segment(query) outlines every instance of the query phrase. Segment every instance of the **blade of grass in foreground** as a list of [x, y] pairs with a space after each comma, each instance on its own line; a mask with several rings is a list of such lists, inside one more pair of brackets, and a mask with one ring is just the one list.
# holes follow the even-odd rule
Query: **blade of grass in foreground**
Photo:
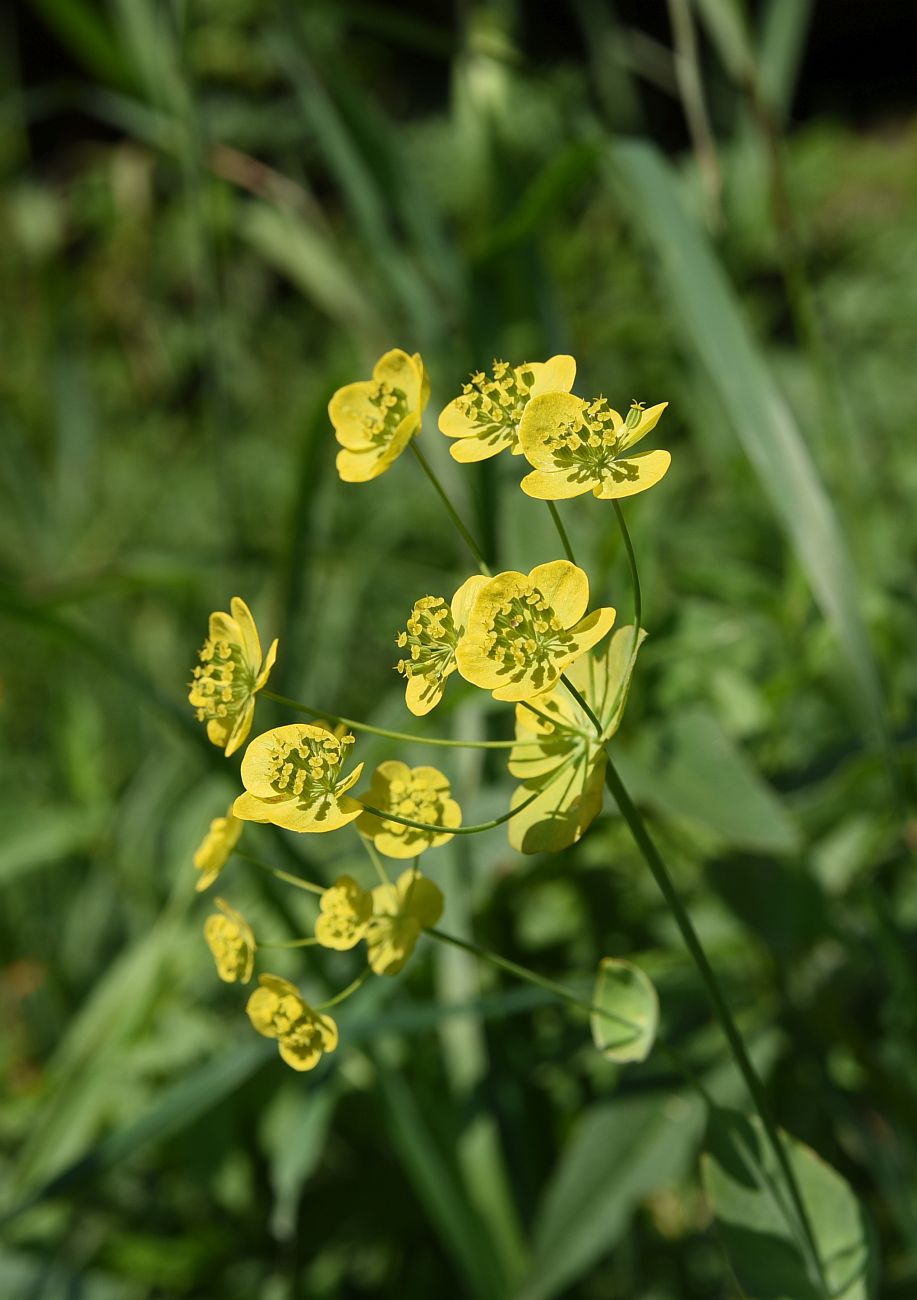
[[672, 171], [652, 144], [634, 140], [614, 145], [611, 162], [623, 201], [653, 252], [663, 290], [681, 322], [685, 343], [706, 372], [802, 566], [820, 608], [835, 631], [854, 682], [856, 703], [866, 729], [877, 741], [892, 765], [882, 689], [858, 602], [852, 564], [835, 511], [816, 470], [800, 430], [753, 337], [734, 290], [709, 240], [685, 208]]

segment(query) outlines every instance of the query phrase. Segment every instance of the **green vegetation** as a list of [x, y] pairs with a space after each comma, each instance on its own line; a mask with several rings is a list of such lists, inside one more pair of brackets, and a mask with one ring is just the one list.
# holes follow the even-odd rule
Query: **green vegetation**
[[[470, 5], [455, 28], [385, 3], [247, 0], [34, 0], [23, 27], [53, 35], [68, 69], [24, 76], [5, 41], [0, 128], [0, 689], [0, 1221], [0, 1295], [16, 1300], [314, 1300], [363, 1297], [577, 1300], [908, 1300], [917, 1284], [917, 877], [914, 873], [917, 491], [917, 121], [862, 132], [825, 117], [788, 130], [811, 7], [802, 0], [769, 0], [749, 25], [737, 0], [670, 0], [672, 50], [617, 22], [600, 0], [577, 0], [559, 53], [526, 6]], [[665, 857], [761, 1074], [822, 1253], [822, 1285], [780, 1204], [779, 1172], [669, 909], [612, 801], [579, 844], [556, 855], [521, 856], [502, 827], [439, 847], [423, 867], [445, 892], [447, 944], [424, 938], [401, 976], [372, 980], [336, 1012], [342, 1045], [311, 1074], [292, 1074], [244, 1019], [241, 991], [216, 979], [190, 860], [205, 831], [240, 789], [238, 763], [207, 743], [185, 695], [208, 613], [242, 594], [279, 655], [255, 730], [292, 721], [284, 695], [392, 730], [506, 741], [512, 711], [453, 677], [434, 726], [407, 713], [394, 640], [418, 594], [453, 589], [471, 572], [467, 550], [412, 456], [369, 485], [339, 482], [327, 400], [392, 346], [422, 353], [434, 385], [421, 446], [496, 568], [527, 568], [560, 555], [550, 512], [521, 494], [511, 457], [458, 467], [434, 421], [470, 370], [568, 351], [578, 359], [578, 392], [669, 404], [663, 429], [674, 463], [663, 483], [625, 506], [642, 578], [645, 640], [610, 754]], [[586, 497], [560, 513], [594, 597], [631, 621], [631, 570], [609, 503]], [[517, 785], [502, 749], [435, 750], [400, 744], [398, 758], [443, 766], [469, 824], [502, 816]], [[315, 902], [238, 855], [226, 869], [227, 891], [256, 931], [281, 945], [309, 931]], [[354, 836], [301, 836], [256, 826], [245, 846], [281, 871], [329, 882], [344, 871], [367, 880]], [[349, 956], [302, 947], [276, 956], [277, 972], [328, 999], [356, 973]], [[641, 971], [657, 990], [660, 1043], [622, 1039], [600, 1014], [638, 1015], [651, 1041], [657, 1012]], [[643, 109], [650, 84], [691, 144], [675, 150]], [[393, 750], [382, 736], [362, 734], [367, 773]], [[514, 979], [514, 963], [539, 972], [541, 988]]]

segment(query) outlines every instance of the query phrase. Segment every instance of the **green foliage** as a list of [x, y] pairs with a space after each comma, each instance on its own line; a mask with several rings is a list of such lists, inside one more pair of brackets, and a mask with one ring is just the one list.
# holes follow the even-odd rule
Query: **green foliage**
[[[239, 787], [237, 767], [205, 743], [183, 697], [208, 612], [244, 595], [266, 639], [280, 637], [275, 689], [379, 726], [411, 731], [391, 641], [417, 595], [456, 588], [469, 569], [416, 465], [406, 460], [368, 488], [338, 483], [326, 401], [391, 345], [424, 352], [437, 411], [491, 357], [577, 356], [580, 392], [663, 402], [673, 469], [626, 514], [640, 561], [647, 633], [612, 753], [665, 854], [762, 1072], [799, 1178], [833, 1286], [870, 1296], [872, 1259], [884, 1258], [882, 1297], [907, 1300], [917, 1280], [917, 997], [913, 814], [917, 617], [913, 597], [917, 311], [917, 205], [911, 120], [868, 131], [816, 120], [770, 136], [790, 116], [811, 5], [772, 0], [755, 30], [738, 3], [694, 5], [722, 185], [711, 209], [693, 151], [666, 158], [646, 96], [677, 93], [668, 52], [591, 0], [579, 0], [575, 42], [546, 42], [533, 6], [471, 6], [460, 29], [384, 4], [34, 0], [28, 20], [55, 48], [66, 75], [8, 57], [0, 131], [0, 447], [0, 1182], [0, 1295], [115, 1300], [473, 1296], [584, 1300], [729, 1300], [737, 1293], [806, 1300], [795, 1237], [770, 1195], [772, 1158], [753, 1122], [719, 1111], [705, 1140], [705, 1110], [660, 1049], [623, 1069], [592, 1046], [586, 1015], [431, 942], [402, 977], [369, 985], [340, 1023], [347, 1049], [295, 1080], [243, 1021], [239, 991], [218, 983], [203, 942], [190, 855]], [[591, 997], [584, 977], [608, 953], [630, 953], [659, 993], [662, 1039], [684, 1057], [719, 1106], [748, 1107], [694, 971], [609, 799], [601, 819], [569, 850], [520, 860], [501, 830], [438, 850], [448, 928]], [[520, 493], [509, 461], [459, 470], [430, 422], [421, 444], [499, 568], [558, 558], [551, 519]], [[605, 502], [561, 510], [576, 553], [624, 624], [631, 620], [627, 564]], [[236, 859], [226, 873], [255, 932], [280, 942], [303, 931], [308, 906]], [[503, 814], [515, 786], [498, 751], [443, 762], [470, 821]], [[309, 846], [256, 827], [253, 852], [316, 880], [363, 869], [345, 842]], [[508, 716], [457, 686], [442, 707], [462, 735], [505, 739]], [[315, 998], [329, 991], [306, 949], [278, 960]], [[360, 738], [367, 764], [391, 755], [382, 741]], [[335, 989], [354, 974], [344, 953], [333, 968]], [[264, 726], [289, 719], [263, 700]]]
[[659, 1011], [658, 997], [651, 981], [641, 969], [632, 963], [619, 959], [603, 958], [600, 963], [592, 1000], [592, 1005], [600, 1010], [593, 1011], [590, 1019], [593, 1042], [608, 1060], [624, 1063], [643, 1061], [653, 1048], [658, 1025]]

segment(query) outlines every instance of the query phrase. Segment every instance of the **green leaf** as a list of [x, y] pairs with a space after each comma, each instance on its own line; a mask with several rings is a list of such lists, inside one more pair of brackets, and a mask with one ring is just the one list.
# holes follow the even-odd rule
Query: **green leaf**
[[602, 958], [591, 1002], [605, 1014], [594, 1012], [589, 1016], [594, 1044], [607, 1059], [623, 1064], [644, 1061], [652, 1049], [658, 1029], [659, 1003], [655, 988], [647, 975], [636, 965], [622, 959]]
[[561, 1293], [613, 1248], [629, 1225], [633, 1211], [650, 1193], [678, 1182], [688, 1173], [702, 1132], [705, 1108], [698, 1097], [656, 1091], [648, 1095], [616, 1098], [611, 1104], [596, 1105], [583, 1113], [560, 1164], [547, 1187], [535, 1221], [532, 1271], [517, 1294], [517, 1300], [546, 1300]]
[[704, 231], [687, 212], [670, 166], [652, 144], [631, 140], [615, 146], [612, 157], [623, 197], [641, 234], [648, 242], [666, 300], [680, 319], [685, 343], [704, 369], [800, 561], [818, 603], [837, 636], [855, 685], [854, 700], [868, 729], [887, 749], [887, 728], [882, 688], [859, 605], [853, 568], [843, 531], [792, 413], [771, 374], [746, 319], [737, 294]]
[[800, 834], [774, 791], [768, 786], [747, 757], [722, 730], [714, 717], [699, 708], [684, 713], [656, 731], [644, 730], [634, 748], [616, 755], [615, 761], [631, 794], [666, 816], [680, 817], [713, 833], [724, 844], [760, 852], [789, 853], [799, 848]]
[[820, 1283], [814, 1263], [807, 1259], [805, 1240], [777, 1169], [776, 1160], [759, 1121], [729, 1110], [714, 1110], [711, 1115], [702, 1167], [703, 1182], [713, 1207], [720, 1236], [741, 1287], [750, 1300], [867, 1300], [875, 1294], [876, 1263], [868, 1220], [846, 1181], [810, 1148], [782, 1133], [817, 1247], [826, 1284]]

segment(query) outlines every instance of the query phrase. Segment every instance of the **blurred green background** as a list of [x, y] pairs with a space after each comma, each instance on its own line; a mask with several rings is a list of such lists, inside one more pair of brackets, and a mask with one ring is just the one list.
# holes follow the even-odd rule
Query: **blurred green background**
[[[881, 1296], [917, 1295], [917, 878], [914, 867], [917, 244], [917, 123], [911, 62], [917, 26], [909, 4], [813, 5], [809, 0], [414, 4], [313, 0], [34, 0], [2, 18], [0, 325], [0, 1023], [2, 1203], [0, 1295], [16, 1300], [230, 1300], [443, 1295], [485, 1300], [724, 1300], [738, 1293], [697, 1178], [704, 1116], [663, 1055], [623, 1072], [597, 1056], [584, 1018], [430, 943], [398, 979], [375, 980], [341, 1012], [342, 1049], [312, 1075], [294, 1076], [246, 1023], [241, 989], [219, 984], [200, 934], [208, 906], [193, 894], [192, 850], [238, 787], [237, 766], [204, 743], [184, 693], [208, 612], [244, 595], [266, 639], [281, 637], [275, 690], [389, 727], [505, 737], [512, 713], [459, 688], [425, 724], [406, 714], [391, 639], [419, 594], [451, 590], [472, 570], [410, 457], [366, 487], [339, 483], [325, 404], [391, 345], [421, 350], [433, 379], [432, 417], [475, 368], [572, 351], [581, 394], [671, 403], [654, 443], [674, 452], [669, 477], [626, 509], [643, 571], [646, 642], [615, 753], [689, 904], [786, 1128], [840, 1170], [867, 1207], [883, 1257]], [[624, 826], [607, 812], [576, 848], [554, 858], [520, 858], [500, 830], [438, 850], [425, 865], [448, 895], [445, 927], [585, 990], [600, 956], [635, 956], [658, 984], [665, 1030], [724, 1104], [746, 1105], [694, 971]], [[430, 417], [423, 444], [499, 567], [528, 568], [559, 553], [546, 511], [517, 492], [517, 462], [458, 468]], [[609, 508], [587, 496], [563, 512], [595, 591], [629, 617], [627, 569]], [[236, 860], [219, 887], [264, 937], [302, 934], [310, 905]], [[316, 879], [367, 871], [345, 834], [317, 843], [255, 827], [252, 851]], [[513, 786], [499, 759], [471, 752], [443, 761], [470, 821], [501, 813]], [[317, 997], [350, 978], [349, 954], [271, 962]], [[263, 700], [256, 728], [293, 720]], [[369, 737], [359, 747], [370, 764], [394, 751]]]

